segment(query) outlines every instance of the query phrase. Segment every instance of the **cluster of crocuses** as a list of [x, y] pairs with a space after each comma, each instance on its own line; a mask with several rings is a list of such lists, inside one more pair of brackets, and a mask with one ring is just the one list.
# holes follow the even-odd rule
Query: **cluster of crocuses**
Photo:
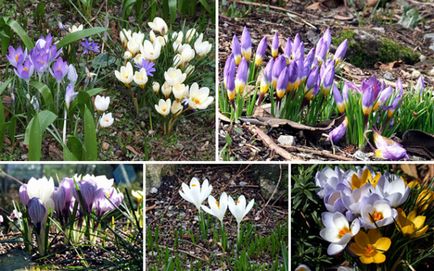
[[[334, 84], [335, 66], [344, 58], [347, 48], [347, 39], [338, 46], [334, 55], [329, 52], [332, 40], [330, 31], [328, 28], [317, 43], [315, 48], [312, 48], [305, 56], [305, 49], [304, 44], [299, 34], [296, 34], [293, 40], [288, 37], [282, 51], [278, 31], [275, 33], [270, 46], [271, 56], [267, 56], [268, 41], [265, 35], [259, 43], [255, 55], [252, 54], [252, 42], [248, 29], [244, 27], [241, 37], [241, 43], [235, 34], [232, 40], [232, 52], [227, 59], [224, 68], [224, 85], [227, 91], [227, 96], [232, 103], [237, 95], [242, 95], [249, 84], [259, 84], [259, 93], [258, 104], [260, 106], [266, 94], [272, 89], [276, 97], [277, 105], [280, 105], [285, 96], [290, 98], [286, 99], [289, 103], [297, 91], [304, 91], [304, 103], [299, 105], [299, 109], [302, 109], [302, 105], [306, 105], [316, 96], [321, 92], [323, 96], [328, 96]], [[255, 73], [255, 69], [261, 69], [260, 73]], [[280, 115], [279, 107], [276, 112], [271, 112]], [[268, 58], [268, 62], [263, 69], [262, 67]], [[254, 73], [249, 76], [249, 71]]]
[[[320, 236], [330, 243], [327, 250], [328, 255], [335, 255], [341, 253], [349, 245], [349, 253], [358, 257], [361, 264], [380, 264], [386, 262], [386, 255], [392, 244], [390, 230], [379, 230], [384, 227], [392, 227], [400, 232], [407, 238], [417, 238], [423, 235], [429, 230], [428, 225], [424, 225], [426, 217], [421, 214], [431, 205], [434, 198], [433, 191], [426, 189], [427, 193], [430, 193], [430, 198], [426, 197], [420, 192], [415, 208], [406, 212], [402, 207], [409, 197], [412, 185], [407, 185], [404, 179], [394, 174], [375, 172], [367, 167], [345, 171], [338, 167], [334, 169], [327, 167], [317, 173], [315, 177], [316, 184], [319, 188], [318, 196], [323, 199], [327, 212], [322, 213], [322, 221], [325, 228], [320, 231]], [[382, 234], [389, 233], [389, 237], [383, 236]]]
[[[240, 225], [243, 219], [252, 208], [254, 204], [254, 198], [247, 205], [246, 199], [244, 195], [239, 196], [236, 201], [230, 196], [223, 192], [218, 200], [211, 195], [212, 189], [212, 185], [209, 185], [209, 182], [206, 178], [201, 185], [198, 178], [194, 177], [190, 182], [189, 186], [182, 182], [182, 188], [179, 192], [182, 198], [191, 203], [194, 204], [200, 214], [202, 210], [217, 218], [220, 221], [222, 230], [224, 227], [224, 217], [228, 207], [231, 213], [235, 217], [237, 224], [237, 236], [240, 237]], [[207, 199], [209, 207], [201, 204]]]
[[[156, 17], [153, 21], [148, 23], [150, 28], [149, 39], [145, 38], [145, 33], [123, 29], [120, 33], [120, 39], [125, 50], [124, 57], [126, 63], [119, 71], [115, 71], [116, 78], [124, 84], [127, 88], [131, 88], [133, 83], [140, 88], [137, 92], [131, 92], [137, 112], [139, 108], [139, 101], [146, 102], [142, 99], [146, 93], [142, 91], [148, 86], [156, 98], [157, 104], [152, 105], [158, 113], [169, 121], [165, 124], [170, 131], [177, 117], [189, 109], [195, 110], [207, 108], [213, 101], [213, 97], [210, 97], [210, 90], [206, 87], [199, 87], [198, 83], [194, 82], [189, 86], [185, 83], [197, 67], [193, 64], [201, 65], [204, 58], [208, 55], [212, 48], [211, 44], [203, 39], [203, 33], [199, 34], [193, 27], [187, 31], [169, 32], [167, 24], [163, 19]], [[132, 63], [137, 68], [135, 72]]]
[[114, 183], [113, 179], [109, 179], [105, 176], [96, 176], [90, 175], [80, 176], [76, 175], [71, 178], [64, 178], [56, 188], [52, 178], [43, 177], [39, 179], [31, 178], [27, 183], [20, 186], [19, 192], [20, 202], [26, 206], [27, 213], [36, 234], [39, 253], [43, 256], [47, 251], [47, 238], [49, 227], [47, 227], [49, 218], [52, 214], [64, 228], [65, 233], [67, 225], [77, 224], [79, 228], [73, 230], [80, 231], [84, 217], [90, 214], [94, 214], [97, 218], [97, 220], [102, 218], [105, 214], [117, 208], [123, 202], [123, 194], [118, 191], [113, 185]]

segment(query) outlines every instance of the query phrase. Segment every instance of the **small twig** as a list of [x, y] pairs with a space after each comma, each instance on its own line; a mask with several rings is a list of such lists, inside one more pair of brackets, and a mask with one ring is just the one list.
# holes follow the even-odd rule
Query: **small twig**
[[189, 256], [197, 259], [202, 261], [206, 261], [206, 259], [204, 259], [189, 252], [184, 250], [178, 249], [176, 249], [176, 250], [170, 247], [163, 245], [159, 245], [161, 244], [157, 245], [162, 248], [167, 249], [170, 251], [175, 252], [180, 252], [185, 254]]
[[4, 170], [0, 169], [0, 176], [8, 178], [20, 184], [21, 185], [24, 183], [15, 177], [6, 173]]
[[354, 161], [354, 159], [339, 155], [333, 154], [329, 152], [324, 150], [322, 151], [311, 149], [293, 146], [284, 146], [285, 149], [287, 149], [292, 152], [300, 152], [309, 153], [320, 156], [337, 160], [350, 161]]

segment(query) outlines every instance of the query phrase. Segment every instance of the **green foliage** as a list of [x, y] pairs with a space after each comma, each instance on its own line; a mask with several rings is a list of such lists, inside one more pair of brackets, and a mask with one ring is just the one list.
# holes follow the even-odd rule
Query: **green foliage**
[[81, 40], [81, 39], [105, 32], [107, 29], [103, 27], [95, 27], [93, 28], [83, 29], [83, 30], [71, 33], [68, 34], [59, 41], [56, 45], [57, 48], [61, 48], [73, 43]]
[[96, 128], [95, 124], [94, 119], [90, 110], [85, 105], [84, 116], [83, 114], [84, 126], [84, 160], [88, 161], [92, 161], [97, 160], [98, 155], [97, 151], [98, 149], [97, 147]]

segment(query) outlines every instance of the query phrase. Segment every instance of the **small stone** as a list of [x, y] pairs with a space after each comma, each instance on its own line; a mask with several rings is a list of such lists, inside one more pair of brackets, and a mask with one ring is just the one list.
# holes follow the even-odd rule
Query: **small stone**
[[383, 76], [386, 80], [393, 81], [394, 79], [394, 78], [393, 74], [389, 72], [385, 72]]
[[240, 184], [239, 185], [243, 187], [247, 185], [247, 183], [243, 181], [242, 181], [238, 183]]
[[283, 135], [279, 136], [278, 140], [277, 140], [279, 144], [286, 146], [290, 146], [294, 145], [294, 137], [290, 135]]
[[368, 161], [370, 156], [368, 153], [365, 153], [359, 150], [357, 150], [354, 154], [355, 157], [360, 160]]
[[429, 71], [429, 75], [434, 76], [434, 67]]
[[420, 55], [419, 59], [421, 63], [422, 62], [425, 61], [427, 57], [424, 55]]
[[152, 187], [150, 191], [151, 194], [154, 194], [158, 192], [158, 189], [154, 187]]
[[414, 79], [416, 79], [420, 77], [421, 73], [421, 72], [417, 70], [413, 70], [411, 74], [411, 78]]
[[109, 149], [110, 146], [111, 145], [106, 142], [103, 142], [102, 144], [102, 148], [105, 152], [106, 151]]

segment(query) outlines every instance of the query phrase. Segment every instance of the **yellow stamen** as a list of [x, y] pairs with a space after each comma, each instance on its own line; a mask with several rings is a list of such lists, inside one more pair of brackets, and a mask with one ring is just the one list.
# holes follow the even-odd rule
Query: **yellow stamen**
[[338, 233], [338, 237], [341, 238], [346, 234], [350, 232], [350, 231], [348, 227], [345, 227], [341, 229]]
[[382, 212], [373, 211], [375, 212], [372, 215], [371, 213], [371, 218], [372, 222], [375, 222], [383, 219], [384, 217]]

